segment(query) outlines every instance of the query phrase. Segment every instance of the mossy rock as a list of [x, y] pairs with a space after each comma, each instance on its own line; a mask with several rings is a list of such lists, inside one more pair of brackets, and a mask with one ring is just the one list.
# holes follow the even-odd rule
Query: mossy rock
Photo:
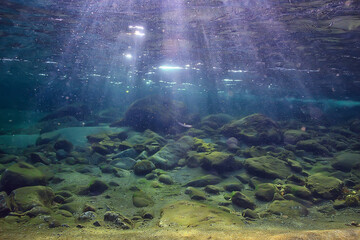
[[30, 164], [23, 162], [19, 162], [11, 166], [2, 174], [1, 179], [1, 184], [3, 189], [8, 193], [15, 189], [26, 186], [42, 185], [46, 185], [46, 177], [41, 171]]
[[270, 156], [261, 156], [263, 157], [250, 158], [246, 159], [244, 165], [244, 166], [248, 172], [258, 176], [261, 177], [276, 179], [274, 178], [280, 178], [282, 179], [287, 177], [292, 174], [291, 173], [291, 169], [290, 168], [286, 162], [274, 157]]
[[192, 200], [206, 200], [206, 196], [204, 192], [196, 188], [192, 187], [187, 187], [185, 191], [185, 194], [188, 194]]
[[187, 153], [188, 156], [185, 161], [187, 166], [190, 168], [194, 168], [199, 167], [201, 162], [206, 155], [208, 155], [208, 153], [204, 152], [199, 153], [194, 151], [191, 151]]
[[290, 144], [294, 145], [298, 142], [302, 140], [306, 140], [310, 138], [309, 132], [308, 134], [307, 132], [300, 130], [288, 130], [284, 132], [284, 143], [286, 144]]
[[309, 212], [307, 208], [301, 204], [295, 201], [291, 200], [284, 200], [278, 201], [280, 200], [276, 200], [270, 204], [268, 208], [267, 212], [277, 215], [285, 216], [283, 215], [285, 215], [291, 218], [307, 216]]
[[175, 142], [171, 142], [166, 145], [153, 155], [148, 160], [154, 163], [157, 168], [165, 169], [172, 169], [177, 166], [178, 161], [183, 158], [187, 158], [187, 152], [191, 150], [193, 148], [194, 140], [192, 137], [188, 136], [184, 136], [179, 139], [179, 140]]
[[233, 117], [229, 115], [220, 113], [221, 114], [215, 114], [209, 115], [205, 117], [202, 119], [200, 124], [202, 129], [204, 126], [205, 128], [205, 126], [215, 130], [221, 128], [223, 125], [228, 123], [233, 120]]
[[159, 181], [160, 182], [168, 185], [172, 185], [174, 182], [174, 181], [171, 176], [165, 174], [161, 174], [158, 179]]
[[75, 213], [79, 213], [83, 211], [82, 210], [84, 206], [84, 204], [80, 202], [75, 201], [73, 202], [64, 204], [59, 207], [60, 210], [64, 210], [69, 212], [73, 214]]
[[52, 206], [55, 195], [50, 187], [40, 186], [27, 186], [29, 187], [24, 187], [16, 189], [9, 195], [10, 200], [10, 204], [12, 209], [17, 212], [24, 212], [29, 210], [34, 207], [39, 206], [48, 208]]
[[277, 123], [269, 118], [261, 114], [254, 114], [241, 119], [230, 123], [225, 125], [221, 129], [221, 133], [228, 137], [234, 137], [248, 144], [259, 145], [269, 143], [273, 144], [276, 143], [280, 143], [282, 140], [282, 134], [280, 129]]
[[99, 143], [93, 143], [91, 146], [92, 150], [97, 153], [101, 155], [106, 155], [111, 153], [112, 151], [107, 148], [106, 146], [102, 145]]
[[204, 188], [205, 192], [206, 192], [210, 194], [216, 194], [216, 195], [220, 193], [222, 190], [223, 192], [222, 188], [219, 187], [214, 185], [208, 185]]
[[264, 156], [267, 155], [267, 151], [261, 147], [259, 146], [253, 146], [249, 148], [246, 148], [246, 149], [242, 151], [243, 156], [248, 158]]
[[215, 144], [209, 143], [204, 142], [203, 140], [198, 138], [194, 138], [194, 144], [193, 149], [197, 151], [198, 152], [205, 152], [210, 153], [214, 151], [215, 151]]
[[291, 159], [287, 159], [287, 162], [290, 167], [292, 171], [300, 173], [304, 170], [303, 169], [300, 163], [296, 161]]
[[245, 209], [242, 213], [242, 215], [244, 218], [251, 219], [258, 219], [259, 217], [259, 215], [253, 210], [249, 209]]
[[260, 200], [269, 202], [272, 201], [275, 193], [278, 192], [278, 191], [274, 184], [270, 183], [263, 183], [258, 185], [257, 185], [255, 190], [255, 194], [256, 198]]
[[360, 165], [360, 154], [356, 153], [346, 152], [342, 152], [344, 153], [341, 153], [334, 158], [334, 163], [333, 161], [332, 167], [338, 170], [346, 172], [350, 172], [355, 167]]
[[312, 199], [312, 194], [310, 190], [303, 186], [300, 186], [292, 184], [286, 184], [284, 187], [285, 193], [289, 193], [294, 195], [295, 196], [300, 198], [309, 200]]
[[207, 227], [210, 225], [220, 226], [224, 226], [241, 225], [243, 224], [240, 218], [221, 209], [210, 206], [209, 205], [193, 201], [180, 201], [166, 206], [161, 210], [161, 217], [159, 222], [159, 226], [163, 228], [168, 228], [179, 227], [190, 228], [195, 227], [197, 228], [202, 226]]
[[6, 164], [14, 162], [14, 163], [18, 161], [18, 157], [15, 155], [9, 154], [5, 154], [7, 155], [2, 155], [0, 158], [0, 164]]
[[208, 185], [215, 185], [221, 182], [222, 180], [221, 178], [213, 175], [204, 175], [206, 176], [199, 177], [193, 180], [192, 180], [185, 185], [186, 186], [200, 187], [204, 187]]
[[255, 209], [256, 206], [254, 202], [247, 197], [247, 196], [240, 192], [234, 192], [232, 195], [231, 200], [233, 204], [239, 207], [244, 208]]
[[138, 161], [134, 166], [134, 173], [137, 175], [145, 175], [149, 173], [153, 170], [155, 169], [155, 165], [150, 161], [148, 160], [140, 160], [142, 161]]
[[87, 138], [89, 143], [98, 143], [104, 140], [110, 140], [109, 136], [108, 135], [104, 133], [99, 133], [101, 134], [88, 135]]
[[343, 186], [344, 185], [342, 181], [334, 177], [330, 177], [325, 175], [321, 173], [317, 173], [313, 175], [312, 175], [308, 178], [306, 186], [312, 192], [315, 197], [320, 197], [326, 199], [335, 199], [341, 194]]
[[240, 191], [244, 188], [244, 185], [242, 183], [238, 182], [234, 182], [230, 183], [226, 183], [224, 186], [224, 190], [229, 191], [227, 192]]
[[10, 206], [9, 199], [6, 193], [7, 192], [0, 192], [0, 218], [3, 217], [5, 217], [10, 211]]
[[152, 206], [154, 203], [152, 199], [148, 194], [143, 191], [139, 190], [141, 191], [135, 191], [133, 194], [132, 201], [133, 199], [133, 204], [134, 206], [139, 208], [143, 207]]
[[307, 152], [309, 152], [315, 155], [327, 156], [331, 156], [332, 155], [327, 148], [322, 145], [317, 141], [316, 140], [308, 139], [310, 140], [305, 140], [297, 142], [296, 147], [299, 150], [303, 150]]
[[212, 152], [211, 154], [205, 155], [200, 164], [203, 169], [208, 170], [214, 170], [220, 172], [224, 172], [237, 170], [241, 168], [242, 167], [242, 163], [238, 160], [236, 160], [234, 156], [231, 154], [226, 153], [222, 152]]

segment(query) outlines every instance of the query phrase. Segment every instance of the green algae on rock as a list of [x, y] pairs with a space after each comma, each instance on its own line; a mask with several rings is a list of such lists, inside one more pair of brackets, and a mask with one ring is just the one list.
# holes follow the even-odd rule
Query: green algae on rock
[[55, 196], [52, 189], [50, 187], [42, 186], [27, 186], [29, 187], [24, 187], [16, 189], [9, 196], [10, 200], [10, 204], [12, 209], [17, 212], [25, 212], [32, 209], [33, 207], [38, 206], [49, 208], [53, 205], [53, 201]]
[[309, 213], [308, 209], [301, 204], [295, 201], [291, 200], [284, 200], [278, 201], [280, 200], [275, 200], [274, 202], [270, 203], [270, 204], [267, 211], [266, 212], [274, 214], [283, 216], [285, 215], [292, 218], [297, 217], [307, 216]]
[[282, 140], [282, 134], [278, 125], [276, 122], [262, 114], [254, 114], [243, 118], [229, 123], [225, 125], [221, 128], [221, 133], [228, 137], [234, 137], [249, 144], [259, 145], [269, 143], [273, 144], [276, 143], [280, 143]]
[[14, 164], [4, 171], [1, 177], [1, 184], [3, 189], [8, 193], [9, 193], [13, 190], [21, 187], [39, 185], [46, 185], [46, 178], [44, 174], [39, 170], [30, 164], [23, 162], [18, 163]]
[[271, 179], [279, 178], [283, 179], [291, 175], [291, 170], [287, 163], [287, 162], [281, 160], [277, 158], [270, 156], [260, 156], [262, 157], [249, 158], [245, 160], [244, 165], [245, 169], [250, 173], [251, 173], [260, 177], [273, 178]]
[[330, 199], [334, 200], [335, 199], [341, 194], [343, 186], [344, 185], [342, 181], [334, 177], [330, 177], [325, 175], [321, 173], [317, 173], [308, 177], [307, 183], [306, 185], [308, 189], [312, 192], [314, 196], [319, 197], [326, 199]]

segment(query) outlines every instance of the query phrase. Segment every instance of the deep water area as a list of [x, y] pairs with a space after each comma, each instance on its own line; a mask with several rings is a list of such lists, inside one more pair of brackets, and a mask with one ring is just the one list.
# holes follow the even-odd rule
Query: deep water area
[[279, 0], [66, 0], [60, 1], [38, 0], [2, 0], [0, 6], [0, 239], [162, 239], [311, 240], [360, 240], [360, 4], [358, 0], [321, 1]]

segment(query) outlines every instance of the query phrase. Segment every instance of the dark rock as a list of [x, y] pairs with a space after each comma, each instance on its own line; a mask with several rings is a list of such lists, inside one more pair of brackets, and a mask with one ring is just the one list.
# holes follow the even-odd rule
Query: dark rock
[[109, 140], [110, 140], [109, 136], [108, 135], [104, 133], [100, 133], [100, 134], [89, 135], [86, 137], [89, 143], [98, 143], [102, 141]]
[[69, 156], [69, 155], [65, 150], [61, 149], [59, 150], [57, 150], [56, 153], [56, 158], [59, 160], [65, 159], [65, 158]]
[[6, 164], [14, 162], [17, 162], [18, 161], [18, 157], [14, 155], [4, 155], [0, 157], [0, 164]]
[[89, 163], [93, 165], [99, 165], [101, 163], [106, 161], [106, 157], [98, 153], [94, 152], [91, 156], [89, 160]]
[[45, 121], [71, 116], [71, 117], [75, 117], [77, 120], [82, 121], [83, 120], [90, 115], [90, 109], [86, 106], [85, 105], [73, 104], [74, 105], [69, 105], [62, 107], [58, 109], [52, 113], [44, 117], [41, 121]]
[[91, 195], [99, 195], [106, 191], [109, 188], [108, 185], [100, 180], [96, 180], [91, 183], [90, 183], [89, 187], [89, 191]]
[[94, 226], [98, 227], [102, 226], [101, 225], [99, 221], [95, 221], [93, 224]]
[[149, 158], [150, 161], [154, 163], [157, 168], [166, 169], [171, 169], [175, 167], [180, 159], [185, 157], [187, 156], [187, 152], [191, 149], [194, 143], [194, 139], [193, 138], [188, 136], [184, 136], [177, 141], [175, 142], [169, 143], [159, 150], [159, 151]]
[[274, 196], [275, 193], [278, 192], [277, 188], [273, 185], [275, 184], [267, 183], [263, 183], [256, 186], [256, 190], [255, 194], [256, 198], [260, 200], [269, 202], [273, 200]]
[[208, 185], [215, 185], [221, 182], [222, 180], [222, 179], [216, 176], [212, 175], [207, 175], [200, 177], [191, 181], [184, 186], [202, 187], [204, 187]]
[[221, 133], [228, 137], [234, 137], [241, 141], [243, 141], [249, 144], [258, 145], [269, 143], [273, 144], [276, 143], [280, 143], [282, 140], [282, 135], [278, 124], [269, 118], [261, 114], [255, 114], [248, 116], [239, 120], [235, 121], [225, 125], [221, 129]]
[[39, 136], [36, 141], [36, 146], [48, 144], [57, 140], [60, 136], [60, 134], [55, 132], [51, 132], [47, 133], [44, 133]]
[[149, 195], [142, 191], [135, 191], [133, 194], [132, 201], [133, 199], [133, 205], [136, 207], [145, 207], [153, 205], [154, 202], [153, 201]]
[[30, 155], [30, 159], [31, 163], [36, 163], [38, 162], [48, 165], [50, 164], [50, 160], [46, 157], [45, 156], [43, 153], [35, 152], [36, 153], [31, 153]]
[[270, 156], [261, 156], [263, 157], [250, 158], [246, 159], [244, 165], [247, 171], [251, 173], [260, 177], [273, 178], [271, 179], [280, 178], [282, 179], [288, 177], [291, 173], [290, 167], [288, 166], [286, 162], [274, 157]]
[[129, 126], [133, 128], [138, 131], [143, 131], [147, 129], [150, 129], [156, 132], [168, 133], [172, 131], [174, 127], [181, 128], [177, 122], [187, 122], [188, 119], [185, 108], [185, 105], [179, 102], [174, 101], [170, 98], [166, 97], [161, 97], [156, 95], [143, 98], [136, 101], [128, 108], [123, 119], [110, 125], [110, 126], [114, 127], [121, 126]]
[[300, 163], [294, 160], [288, 159], [287, 160], [288, 164], [290, 167], [292, 171], [300, 173], [303, 171], [302, 167]]
[[65, 198], [63, 196], [57, 195], [56, 195], [54, 199], [54, 202], [61, 204], [63, 204], [65, 202]]
[[221, 152], [213, 152], [209, 154], [204, 156], [204, 157], [201, 161], [201, 167], [205, 169], [206, 170], [215, 170], [219, 172], [232, 171], [240, 169], [242, 166], [241, 162], [235, 159], [233, 155]]
[[187, 187], [185, 191], [185, 194], [188, 194], [192, 200], [206, 200], [206, 196], [205, 193], [200, 190], [193, 187]]
[[228, 184], [224, 185], [224, 189], [229, 192], [238, 191], [240, 191], [244, 188], [243, 184], [239, 183], [226, 183]]
[[111, 153], [111, 152], [107, 147], [102, 145], [98, 143], [93, 143], [91, 146], [92, 150], [97, 153], [102, 155], [106, 155]]
[[304, 177], [292, 174], [293, 175], [291, 175], [286, 179], [290, 182], [288, 183], [292, 183], [297, 185], [304, 186], [306, 184], [305, 179]]
[[32, 209], [37, 206], [48, 208], [52, 206], [53, 202], [55, 196], [51, 188], [43, 186], [30, 186], [28, 187], [24, 187], [15, 189], [9, 196], [10, 200], [10, 204], [12, 209], [17, 212], [24, 212]]
[[352, 121], [350, 125], [350, 130], [356, 133], [360, 133], [360, 119], [356, 119]]
[[138, 155], [137, 151], [133, 148], [128, 148], [130, 149], [127, 149], [116, 154], [113, 158], [131, 158], [135, 159]]
[[341, 193], [343, 185], [344, 185], [342, 181], [334, 177], [330, 177], [326, 176], [321, 173], [317, 173], [309, 177], [306, 185], [308, 189], [312, 192], [315, 197], [320, 197], [326, 199], [336, 199]]
[[63, 140], [59, 140], [54, 144], [54, 148], [55, 150], [59, 150], [61, 149], [69, 153], [70, 152], [71, 152], [73, 148], [73, 144], [70, 142], [64, 139]]
[[255, 209], [256, 206], [254, 202], [247, 197], [247, 196], [240, 192], [234, 192], [231, 198], [232, 203], [239, 207], [244, 208]]
[[10, 211], [10, 206], [8, 197], [6, 193], [7, 192], [0, 192], [0, 218], [3, 217], [5, 217]]
[[347, 207], [345, 200], [342, 200], [336, 199], [333, 204], [333, 208], [339, 210], [337, 209], [342, 209]]
[[212, 194], [218, 194], [223, 190], [219, 187], [214, 185], [208, 185], [204, 188], [205, 192]]
[[47, 184], [46, 183], [46, 178], [44, 174], [39, 170], [33, 166], [27, 163], [23, 162], [19, 162], [11, 166], [2, 174], [1, 179], [1, 183], [3, 190], [4, 190], [8, 193], [15, 189], [26, 186], [43, 185]]
[[54, 228], [62, 226], [61, 225], [61, 223], [57, 220], [52, 220], [50, 221], [48, 226], [50, 227], [48, 228]]
[[134, 166], [134, 173], [137, 175], [145, 175], [149, 173], [153, 170], [155, 169], [155, 165], [150, 161], [148, 160], [140, 160], [142, 161], [138, 161]]

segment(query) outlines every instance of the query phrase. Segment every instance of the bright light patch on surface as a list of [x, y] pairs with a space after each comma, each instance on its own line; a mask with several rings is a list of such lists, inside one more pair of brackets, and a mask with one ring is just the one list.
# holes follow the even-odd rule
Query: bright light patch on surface
[[124, 54], [125, 58], [130, 59], [132, 58], [132, 54], [127, 53], [129, 54]]
[[142, 26], [133, 26], [131, 25], [130, 24], [129, 29], [133, 29], [144, 30], [144, 27]]
[[177, 66], [171, 66], [167, 65], [163, 65], [158, 68], [165, 71], [177, 70], [181, 70], [184, 68]]
[[142, 36], [140, 37], [145, 36], [145, 33], [141, 32], [137, 30], [134, 32], [134, 35], [138, 36]]
[[238, 73], [247, 72], [246, 70], [228, 70], [228, 72]]

